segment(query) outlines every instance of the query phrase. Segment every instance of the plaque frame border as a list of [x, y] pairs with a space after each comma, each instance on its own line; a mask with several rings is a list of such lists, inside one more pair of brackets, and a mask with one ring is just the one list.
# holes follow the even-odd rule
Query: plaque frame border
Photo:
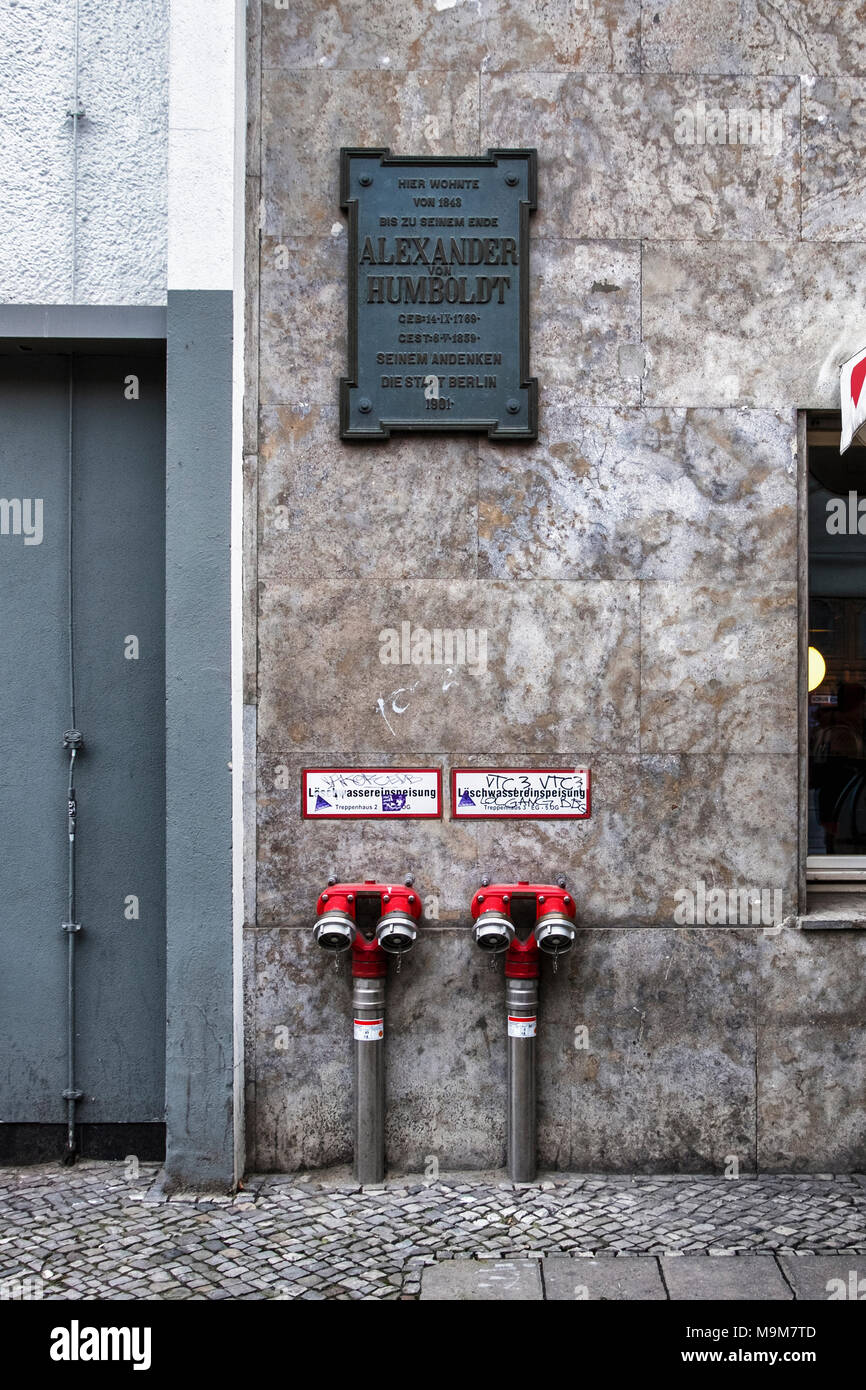
[[[538, 379], [529, 375], [529, 254], [530, 248], [529, 219], [537, 207], [537, 150], [533, 148], [488, 148], [486, 155], [446, 156], [392, 155], [389, 147], [342, 147], [340, 151], [340, 207], [348, 216], [347, 256], [348, 262], [348, 374], [340, 378], [339, 405], [340, 438], [347, 442], [367, 442], [388, 440], [392, 432], [450, 434], [486, 432], [488, 438], [495, 441], [536, 440], [538, 436]], [[519, 223], [518, 350], [520, 389], [528, 391], [528, 421], [526, 427], [509, 428], [498, 419], [480, 418], [459, 421], [434, 419], [402, 420], [379, 419], [378, 426], [362, 429], [350, 427], [350, 389], [358, 387], [358, 200], [349, 196], [350, 163], [356, 157], [378, 157], [381, 165], [410, 167], [429, 166], [460, 168], [495, 167], [501, 158], [526, 159], [528, 198], [519, 201]]]

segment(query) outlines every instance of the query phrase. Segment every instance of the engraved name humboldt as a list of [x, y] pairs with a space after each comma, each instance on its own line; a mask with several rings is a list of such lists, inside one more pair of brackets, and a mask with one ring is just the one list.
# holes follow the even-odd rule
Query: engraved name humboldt
[[397, 235], [391, 242], [384, 236], [376, 238], [366, 237], [359, 264], [381, 267], [424, 266], [427, 273], [368, 275], [366, 303], [488, 304], [495, 296], [499, 304], [504, 303], [506, 291], [512, 286], [512, 275], [503, 273], [468, 275], [454, 269], [481, 266], [502, 267], [518, 265], [517, 239], [510, 237], [469, 237], [455, 238], [409, 237]]

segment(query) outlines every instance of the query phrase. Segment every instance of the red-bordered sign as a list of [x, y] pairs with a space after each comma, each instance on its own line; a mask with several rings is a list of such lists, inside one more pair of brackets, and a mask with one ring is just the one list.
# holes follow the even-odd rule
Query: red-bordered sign
[[591, 813], [590, 772], [588, 768], [507, 769], [499, 768], [454, 768], [451, 772], [451, 816], [455, 819], [501, 819], [505, 818], [586, 819]]
[[442, 814], [442, 781], [440, 768], [357, 767], [353, 768], [312, 768], [303, 770], [301, 781], [301, 812], [306, 819], [439, 818]]
[[840, 398], [842, 421], [840, 444], [840, 454], [845, 452], [856, 438], [859, 444], [866, 442], [862, 437], [866, 423], [866, 347], [845, 361], [840, 368]]

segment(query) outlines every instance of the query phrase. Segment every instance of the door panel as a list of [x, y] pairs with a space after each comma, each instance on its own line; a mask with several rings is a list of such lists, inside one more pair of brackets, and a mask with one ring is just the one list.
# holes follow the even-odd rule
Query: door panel
[[[78, 920], [83, 928], [76, 942], [77, 1085], [85, 1093], [77, 1114], [81, 1123], [161, 1122], [164, 1110], [165, 908], [164, 823], [164, 362], [158, 357], [79, 356], [72, 358], [74, 645], [77, 725], [86, 743], [76, 769]], [[66, 914], [66, 754], [61, 741], [70, 721], [67, 645], [67, 525], [68, 357], [0, 358], [0, 495], [8, 499], [43, 498], [43, 534], [40, 544], [13, 533], [0, 536], [0, 915], [0, 1120], [62, 1123], [65, 1079], [65, 937], [60, 928]]]

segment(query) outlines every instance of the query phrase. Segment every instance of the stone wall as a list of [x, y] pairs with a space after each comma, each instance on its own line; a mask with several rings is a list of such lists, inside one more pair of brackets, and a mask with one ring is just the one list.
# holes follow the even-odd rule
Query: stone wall
[[[854, 1168], [866, 1158], [861, 1030], [863, 934], [798, 931], [798, 410], [838, 407], [838, 364], [866, 339], [862, 146], [866, 57], [855, 19], [834, 5], [766, 7], [673, 0], [642, 8], [637, 0], [382, 4], [377, 0], [249, 6], [246, 725], [257, 752], [257, 784], [249, 788], [246, 962], [249, 1167], [287, 1170], [349, 1159], [349, 977], [315, 951], [310, 935], [315, 899], [329, 875], [389, 878], [412, 869], [428, 909], [418, 949], [388, 986], [388, 1161], [394, 1168], [487, 1167], [504, 1161], [503, 984], [471, 947], [468, 905], [481, 876], [547, 880], [564, 871], [579, 903], [579, 943], [555, 976], [545, 964], [541, 985], [538, 1134], [542, 1164], [577, 1169], [721, 1171], [733, 1155], [742, 1169]], [[339, 442], [336, 381], [346, 370], [346, 225], [338, 204], [339, 146], [386, 145], [399, 154], [482, 154], [490, 145], [537, 147], [540, 203], [532, 225], [531, 366], [541, 388], [538, 444], [500, 445], [470, 436], [395, 438], [385, 445]], [[298, 813], [303, 766], [407, 765], [591, 766], [593, 811], [587, 822], [452, 822], [409, 822], [307, 822]], [[488, 669], [384, 666], [377, 634], [402, 622], [488, 631]], [[697, 886], [780, 890], [785, 927], [677, 925], [677, 894]], [[723, 114], [725, 144], [708, 140], [707, 112]]]

